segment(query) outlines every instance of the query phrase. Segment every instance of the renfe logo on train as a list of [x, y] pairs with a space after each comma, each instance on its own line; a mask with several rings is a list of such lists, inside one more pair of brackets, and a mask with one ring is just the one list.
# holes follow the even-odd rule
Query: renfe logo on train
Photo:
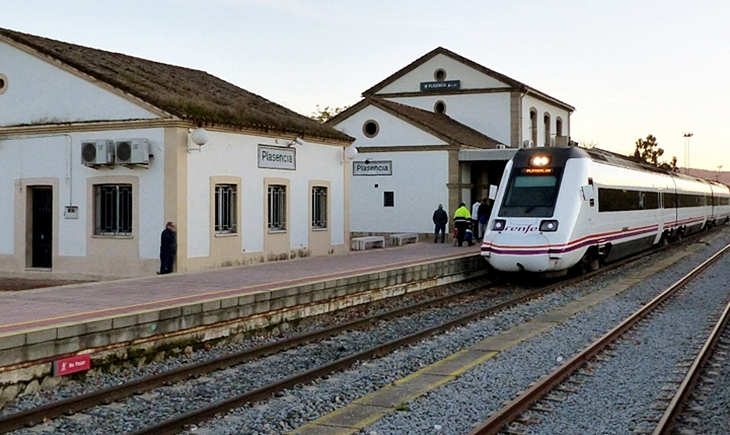
[[507, 232], [516, 232], [523, 233], [528, 234], [526, 233], [534, 232], [538, 230], [538, 227], [530, 224], [531, 225], [509, 225], [505, 227], [502, 231]]
[[53, 368], [54, 376], [62, 376], [89, 370], [91, 361], [89, 354], [62, 359], [53, 362]]

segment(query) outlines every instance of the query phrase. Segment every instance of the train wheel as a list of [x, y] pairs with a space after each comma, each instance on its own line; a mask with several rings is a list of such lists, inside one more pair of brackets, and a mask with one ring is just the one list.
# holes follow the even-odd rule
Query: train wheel
[[591, 271], [599, 270], [600, 266], [600, 261], [598, 257], [589, 251], [583, 257], [573, 268], [573, 272], [577, 275], [582, 275]]

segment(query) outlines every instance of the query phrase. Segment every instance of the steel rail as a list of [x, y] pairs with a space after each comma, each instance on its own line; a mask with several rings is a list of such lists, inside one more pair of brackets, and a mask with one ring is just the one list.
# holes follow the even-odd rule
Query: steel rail
[[[402, 316], [430, 307], [439, 305], [499, 285], [500, 281], [496, 280], [484, 286], [480, 286], [393, 310], [388, 312], [366, 317], [311, 333], [271, 343], [218, 358], [189, 365], [166, 372], [135, 380], [116, 386], [105, 388], [74, 397], [50, 403], [31, 409], [0, 417], [0, 434], [35, 425], [66, 415], [71, 415], [92, 407], [107, 404], [166, 385], [204, 375], [222, 369], [331, 337], [344, 331], [367, 327], [376, 322]], [[560, 288], [622, 266], [646, 255], [646, 251], [609, 264], [604, 267], [577, 277], [546, 286], [474, 314], [475, 318], [497, 312]], [[669, 245], [653, 250], [656, 252], [673, 247]]]
[[215, 416], [256, 401], [264, 400], [283, 390], [312, 381], [323, 376], [349, 368], [357, 362], [385, 355], [397, 349], [440, 333], [506, 309], [572, 284], [621, 266], [644, 256], [645, 252], [611, 264], [604, 268], [576, 277], [548, 285], [501, 303], [466, 315], [456, 319], [389, 342], [302, 373], [294, 375], [282, 380], [242, 394], [172, 418], [166, 421], [139, 430], [128, 435], [170, 435], [177, 434]]
[[688, 371], [671, 401], [651, 435], [670, 435], [690, 396], [694, 387], [699, 379], [706, 364], [712, 355], [725, 330], [730, 319], [730, 303], [728, 303], [724, 310]]
[[468, 434], [471, 435], [496, 435], [539, 400], [552, 390], [610, 344], [663, 303], [691, 280], [720, 258], [730, 248], [730, 244], [698, 266], [649, 302], [614, 328], [547, 375], [543, 377], [517, 397], [508, 402], [505, 406], [493, 414], [483, 423]]
[[95, 406], [106, 404], [148, 391], [152, 389], [204, 375], [222, 369], [331, 337], [344, 331], [367, 327], [379, 321], [386, 320], [449, 302], [500, 285], [498, 280], [490, 283], [389, 311], [329, 327], [315, 332], [270, 343], [217, 358], [181, 367], [162, 373], [135, 380], [119, 385], [98, 390], [74, 397], [54, 402], [31, 409], [0, 417], [0, 435], [23, 427], [32, 426], [65, 415], [70, 415]]

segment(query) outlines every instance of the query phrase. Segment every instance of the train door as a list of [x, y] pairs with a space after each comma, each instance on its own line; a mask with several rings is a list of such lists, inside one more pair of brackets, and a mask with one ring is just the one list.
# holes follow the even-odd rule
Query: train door
[[31, 267], [36, 268], [51, 268], [53, 248], [52, 242], [53, 236], [53, 191], [52, 187], [40, 186], [30, 188], [31, 210], [30, 222], [32, 230], [30, 232], [31, 238], [29, 246], [30, 250]]

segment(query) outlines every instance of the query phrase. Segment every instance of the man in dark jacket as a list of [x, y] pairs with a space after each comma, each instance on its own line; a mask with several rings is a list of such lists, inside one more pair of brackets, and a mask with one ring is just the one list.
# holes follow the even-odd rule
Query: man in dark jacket
[[175, 226], [173, 222], [167, 222], [165, 230], [162, 231], [161, 238], [160, 255], [161, 265], [159, 274], [168, 274], [172, 272], [176, 254], [177, 247]]
[[448, 221], [448, 216], [446, 212], [443, 208], [443, 204], [439, 204], [438, 209], [434, 212], [433, 217], [433, 221], [435, 225], [434, 236], [434, 243], [437, 243], [438, 239], [439, 231], [441, 234], [441, 243], [444, 243], [445, 235], [445, 228]]

